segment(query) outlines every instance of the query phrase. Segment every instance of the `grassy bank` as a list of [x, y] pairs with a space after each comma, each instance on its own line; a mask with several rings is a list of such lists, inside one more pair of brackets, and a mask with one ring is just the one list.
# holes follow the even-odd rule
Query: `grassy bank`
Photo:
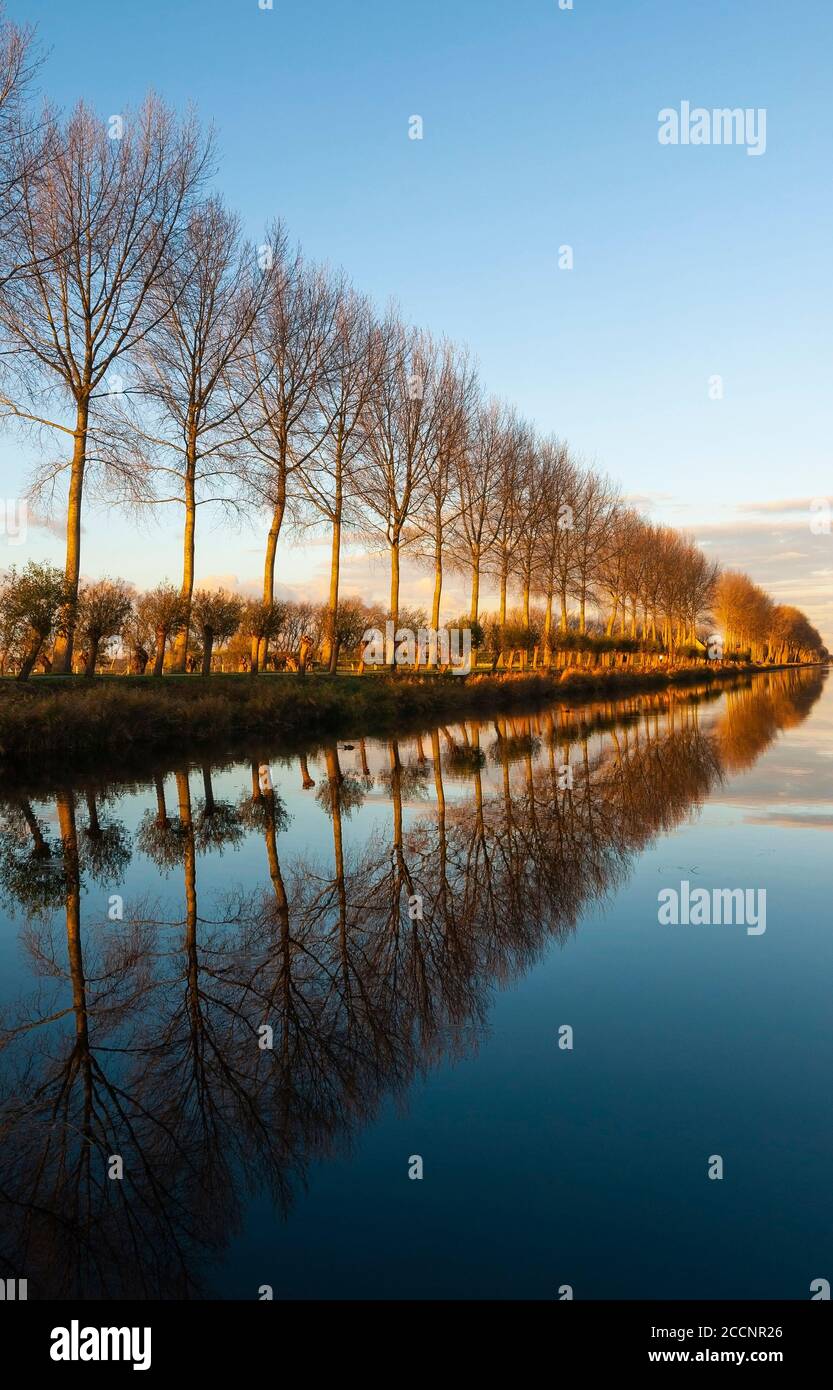
[[429, 724], [433, 721], [537, 707], [549, 702], [622, 697], [640, 691], [733, 678], [744, 671], [700, 667], [648, 673], [614, 671], [523, 674], [508, 676], [307, 676], [168, 676], [161, 679], [121, 677], [86, 681], [44, 678], [24, 687], [11, 681], [0, 681], [0, 767], [7, 769], [121, 757], [139, 753], [238, 745], [247, 738], [293, 741], [325, 735], [358, 736]]

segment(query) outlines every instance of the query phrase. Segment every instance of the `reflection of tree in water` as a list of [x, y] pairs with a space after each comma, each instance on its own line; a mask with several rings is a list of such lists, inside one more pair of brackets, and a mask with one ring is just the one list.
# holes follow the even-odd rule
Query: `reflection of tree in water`
[[[180, 862], [184, 876], [185, 917], [175, 924], [145, 908], [123, 923], [95, 928], [82, 946], [80, 915], [82, 859], [72, 796], [57, 799], [65, 905], [65, 951], [47, 929], [29, 931], [26, 942], [38, 972], [54, 983], [49, 998], [40, 990], [28, 1011], [8, 1021], [0, 1037], [12, 1064], [28, 1039], [50, 1038], [70, 1016], [75, 1028], [36, 1083], [25, 1069], [8, 1088], [1, 1123], [0, 1192], [5, 1193], [15, 1172], [32, 1174], [32, 1187], [19, 1198], [25, 1218], [16, 1232], [20, 1258], [9, 1265], [52, 1292], [187, 1296], [195, 1287], [191, 1270], [197, 1250], [202, 1256], [225, 1241], [234, 1209], [227, 1199], [244, 1132], [233, 1107], [249, 1103], [233, 1084], [233, 1055], [237, 962], [227, 948], [228, 928], [197, 919], [196, 856], [204, 844], [204, 802], [193, 817], [187, 773], [177, 773], [178, 818], [167, 817], [162, 781], [157, 783], [157, 806], [152, 825], [144, 823], [138, 839], [168, 867]], [[121, 1153], [126, 1166], [123, 1182], [107, 1177], [108, 1158]], [[243, 832], [233, 823], [228, 834], [236, 839]], [[23, 1105], [13, 1105], [15, 1094], [28, 1097]], [[151, 1078], [150, 1103], [143, 1095]]]
[[183, 862], [188, 846], [189, 837], [192, 833], [197, 854], [222, 853], [224, 848], [241, 842], [245, 833], [237, 809], [225, 800], [217, 800], [214, 793], [211, 766], [203, 762], [201, 769], [203, 796], [193, 807], [187, 771], [176, 773], [177, 815], [169, 815], [163, 776], [158, 774], [154, 777], [155, 809], [145, 811], [137, 838], [137, 846], [166, 873]]
[[36, 814], [29, 799], [21, 795], [5, 805], [3, 813], [3, 831], [0, 837], [0, 882], [3, 888], [3, 896], [13, 915], [18, 905], [30, 916], [38, 917], [56, 908], [65, 896], [64, 864], [59, 849]]
[[531, 755], [535, 758], [541, 744], [529, 726], [531, 722], [514, 718], [494, 720], [495, 743], [492, 752], [493, 760], [503, 766], [522, 760]]
[[753, 689], [742, 686], [727, 692], [726, 713], [720, 724], [720, 756], [727, 771], [740, 771], [751, 766], [782, 729], [791, 729], [807, 717], [822, 691], [824, 677], [820, 674], [816, 680], [802, 679], [802, 673], [796, 669], [765, 674]]
[[[486, 726], [468, 724], [424, 737], [411, 764], [396, 739], [386, 745], [390, 822], [348, 853], [341, 824], [356, 802], [336, 748], [326, 748], [317, 797], [329, 821], [333, 849], [322, 864], [303, 852], [282, 863], [286, 811], [277, 793], [259, 788], [257, 761], [251, 768], [251, 793], [219, 814], [203, 769], [203, 797], [193, 808], [187, 771], [175, 774], [177, 815], [169, 815], [163, 781], [136, 841], [163, 869], [182, 869], [184, 906], [173, 919], [152, 902], [133, 904], [123, 922], [80, 930], [83, 835], [77, 834], [74, 795], [57, 797], [60, 842], [50, 842], [31, 806], [11, 806], [0, 846], [2, 866], [33, 859], [59, 863], [63, 922], [30, 928], [25, 941], [41, 983], [33, 999], [1, 1020], [7, 1079], [0, 1107], [0, 1201], [5, 1207], [2, 1272], [29, 1277], [34, 1294], [185, 1296], [205, 1291], [201, 1272], [238, 1228], [246, 1193], [263, 1189], [285, 1210], [311, 1162], [346, 1148], [388, 1095], [404, 1096], [414, 1077], [447, 1055], [472, 1050], [482, 1032], [493, 988], [529, 968], [553, 936], [564, 938], [588, 909], [622, 884], [636, 853], [699, 806], [726, 763], [805, 714], [821, 686], [790, 679], [761, 684], [762, 709], [739, 690], [716, 725], [702, 729], [698, 701], [646, 699], [617, 724], [612, 707], [549, 711], [528, 720], [501, 721], [489, 773], [479, 745]], [[269, 887], [198, 903], [198, 855], [214, 845], [215, 826], [226, 844], [245, 831], [263, 837]], [[432, 780], [435, 804], [406, 825], [402, 806]], [[106, 1178], [107, 1157], [118, 1152], [126, 1159], [123, 1183]], [[271, 1048], [258, 1046], [262, 1024], [272, 1028]], [[458, 785], [453, 802], [446, 797], [446, 774]], [[565, 763], [573, 769], [571, 787], [559, 777]], [[372, 777], [362, 750], [362, 782]], [[459, 761], [451, 744], [469, 750]]]
[[216, 852], [221, 854], [226, 846], [237, 844], [245, 837], [236, 808], [226, 801], [216, 799], [213, 788], [211, 768], [207, 762], [202, 762], [201, 769], [204, 794], [195, 811], [195, 830], [198, 853]]
[[185, 826], [178, 817], [169, 815], [164, 779], [159, 773], [154, 776], [155, 810], [145, 811], [137, 836], [137, 846], [139, 850], [153, 860], [157, 866], [166, 873], [182, 862], [187, 831]]
[[466, 779], [472, 772], [485, 765], [485, 756], [480, 748], [479, 727], [476, 737], [470, 737], [468, 728], [465, 722], [458, 726], [457, 736], [451, 733], [446, 726], [442, 726], [440, 731], [445, 742], [444, 767], [449, 777]]
[[121, 822], [111, 817], [101, 815], [101, 804], [107, 804], [113, 800], [114, 792], [97, 797], [95, 789], [87, 788], [84, 794], [87, 814], [87, 823], [83, 831], [83, 843], [82, 858], [83, 866], [97, 882], [107, 884], [119, 881], [133, 856], [127, 830]]
[[374, 784], [374, 779], [369, 765], [367, 751], [367, 743], [366, 739], [359, 739], [359, 752], [361, 767], [361, 781], [362, 785], [366, 791], [370, 791]]
[[[0, 880], [11, 911], [20, 905], [28, 917], [39, 918], [60, 905], [67, 893], [66, 864], [63, 842], [50, 834], [36, 813], [29, 798], [21, 793], [4, 804], [2, 832], [0, 836]], [[120, 821], [101, 813], [101, 806], [113, 800], [114, 792], [100, 794], [89, 785], [81, 794], [86, 805], [86, 822], [78, 837], [77, 851], [79, 871], [99, 883], [117, 883], [130, 861], [132, 852], [127, 831]], [[78, 793], [68, 790], [62, 799], [70, 801], [74, 817]]]
[[275, 833], [285, 831], [289, 824], [289, 818], [286, 808], [277, 792], [265, 793], [261, 790], [259, 779], [260, 761], [253, 761], [250, 766], [251, 784], [251, 793], [241, 796], [236, 809], [239, 822], [244, 829], [265, 833], [268, 829]]
[[8, 1053], [0, 1115], [0, 1185], [8, 1250], [2, 1262], [9, 1274], [29, 1277], [34, 1294], [68, 1295], [80, 1288], [122, 1286], [126, 1269], [133, 1271], [136, 1292], [149, 1292], [156, 1282], [153, 1267], [177, 1259], [177, 1239], [163, 1174], [146, 1165], [142, 1181], [129, 1187], [106, 1179], [106, 1161], [112, 1153], [135, 1151], [132, 1106], [118, 1079], [119, 1033], [145, 1005], [153, 989], [152, 940], [135, 924], [126, 924], [116, 938], [89, 932], [83, 944], [80, 919], [81, 879], [79, 840], [73, 795], [59, 792], [57, 802], [65, 907], [63, 926], [31, 923], [25, 940], [41, 986], [33, 1000], [4, 1020], [0, 1045]]
[[316, 801], [328, 816], [333, 817], [337, 814], [349, 819], [353, 811], [362, 805], [366, 797], [367, 789], [363, 780], [351, 772], [346, 773], [342, 770], [338, 754], [338, 747], [334, 745], [324, 750], [327, 780], [319, 786], [316, 796]]
[[402, 762], [399, 741], [391, 739], [388, 743], [388, 768], [379, 776], [379, 784], [388, 790], [395, 807], [401, 813], [402, 803], [414, 800], [425, 800], [429, 793], [429, 769], [427, 763], [419, 757], [415, 760]]

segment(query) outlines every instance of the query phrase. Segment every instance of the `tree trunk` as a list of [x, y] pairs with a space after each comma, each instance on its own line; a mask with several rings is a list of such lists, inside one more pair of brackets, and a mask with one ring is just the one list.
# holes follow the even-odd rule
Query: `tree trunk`
[[207, 628], [204, 632], [203, 637], [203, 651], [201, 671], [201, 675], [206, 676], [210, 674], [214, 638], [212, 630]]
[[396, 636], [399, 618], [400, 564], [400, 542], [398, 537], [390, 544], [391, 566], [390, 614], [394, 632], [393, 646], [390, 652], [386, 654], [388, 658], [388, 663], [391, 667], [395, 667]]
[[553, 594], [551, 590], [547, 593], [543, 638], [544, 662], [547, 667], [551, 664], [551, 643], [552, 621]]
[[61, 631], [57, 634], [53, 654], [53, 671], [57, 674], [71, 673], [77, 598], [80, 573], [81, 517], [89, 410], [88, 400], [84, 399], [77, 406], [68, 502], [65, 574], [69, 602], [62, 615]]
[[86, 793], [86, 799], [88, 819], [88, 833], [93, 836], [101, 836], [101, 827], [99, 818], [97, 805], [94, 792], [88, 790]]
[[340, 579], [341, 509], [340, 488], [336, 498], [336, 518], [333, 523], [331, 557], [331, 567], [326, 640], [328, 644], [324, 654], [330, 673], [337, 672], [339, 643], [337, 637], [339, 585]]
[[499, 616], [499, 622], [501, 638], [501, 648], [504, 644], [504, 638], [506, 623], [507, 601], [508, 573], [508, 559], [505, 555], [502, 561], [500, 579]]
[[35, 855], [40, 858], [48, 858], [51, 852], [43, 836], [40, 825], [29, 801], [24, 798], [17, 803], [32, 837]]
[[28, 647], [22, 661], [21, 666], [16, 678], [19, 681], [24, 681], [28, 679], [36, 662], [41, 648], [43, 644], [43, 638], [39, 635], [32, 638]]
[[100, 637], [96, 636], [91, 636], [88, 643], [87, 656], [87, 663], [85, 673], [85, 678], [90, 678], [94, 675], [99, 653]]
[[478, 620], [479, 606], [480, 574], [480, 554], [478, 550], [472, 553], [472, 578], [471, 595], [470, 618], [471, 623], [474, 624]]
[[195, 483], [194, 472], [189, 462], [185, 484], [185, 524], [183, 554], [183, 579], [181, 589], [186, 619], [184, 627], [179, 631], [175, 640], [171, 665], [171, 670], [178, 673], [185, 673], [190, 625], [190, 612], [194, 581], [196, 506]]
[[202, 772], [204, 796], [204, 809], [206, 815], [214, 815], [216, 812], [216, 804], [214, 795], [210, 764], [202, 763]]
[[[281, 476], [278, 486], [277, 495], [267, 540], [264, 568], [263, 589], [263, 604], [271, 608], [274, 603], [274, 582], [277, 548], [286, 506], [286, 486], [285, 477]], [[253, 674], [265, 667], [268, 644], [267, 638], [253, 636], [251, 645], [252, 669]]]
[[161, 676], [163, 671], [164, 663], [165, 648], [167, 637], [167, 633], [164, 627], [156, 630], [156, 648], [153, 671], [153, 676]]
[[432, 627], [435, 632], [439, 631], [441, 600], [443, 581], [442, 528], [440, 519], [438, 515], [435, 531], [434, 558], [434, 567], [435, 571], [432, 610]]

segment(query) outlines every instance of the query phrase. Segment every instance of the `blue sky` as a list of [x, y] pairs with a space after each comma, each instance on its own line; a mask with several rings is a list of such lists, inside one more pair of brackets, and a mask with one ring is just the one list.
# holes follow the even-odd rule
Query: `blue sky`
[[[833, 647], [833, 536], [810, 534], [808, 499], [831, 496], [831, 185], [833, 8], [826, 0], [576, 0], [570, 12], [553, 0], [275, 0], [271, 12], [249, 0], [8, 0], [11, 17], [35, 22], [49, 54], [41, 85], [63, 106], [82, 96], [106, 115], [136, 103], [149, 85], [177, 105], [192, 100], [219, 135], [219, 185], [254, 237], [278, 214], [311, 256], [340, 264], [381, 302], [394, 295], [410, 318], [471, 345], [488, 386], [606, 470], [657, 516], [694, 531], [724, 562], [741, 564], [780, 597], [807, 607]], [[140, 584], [179, 570], [178, 515], [145, 534], [117, 518], [86, 517], [90, 573], [122, 573]], [[662, 147], [657, 140], [658, 112], [687, 100], [701, 107], [766, 108], [767, 153], [754, 159], [741, 147]], [[223, 575], [245, 587], [261, 571], [262, 526], [238, 534], [206, 523], [198, 545], [197, 580]], [[326, 548], [313, 546], [279, 564], [283, 584], [307, 594], [323, 586]], [[385, 594], [385, 569], [354, 555], [347, 565], [347, 584], [373, 598]], [[27, 450], [8, 440], [0, 445], [6, 497], [23, 487]], [[25, 551], [60, 556], [61, 539], [33, 528]], [[424, 120], [424, 140], [408, 140], [408, 120], [416, 113]], [[574, 247], [575, 269], [558, 269], [562, 244]], [[709, 399], [709, 378], [723, 377], [724, 399]], [[412, 596], [422, 598], [421, 580], [411, 576]]]

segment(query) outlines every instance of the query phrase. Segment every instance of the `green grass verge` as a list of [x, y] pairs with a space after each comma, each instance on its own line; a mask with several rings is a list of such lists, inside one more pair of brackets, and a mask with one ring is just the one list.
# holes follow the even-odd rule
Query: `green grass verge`
[[91, 680], [45, 677], [20, 685], [9, 679], [0, 680], [0, 768], [36, 767], [51, 759], [64, 764], [152, 751], [195, 750], [217, 744], [232, 748], [247, 739], [296, 742], [325, 735], [360, 736], [425, 726], [438, 720], [538, 707], [551, 701], [618, 697], [671, 684], [699, 684], [740, 673], [700, 667], [668, 672], [599, 671], [540, 674], [447, 676], [370, 675], [238, 675], [139, 677], [102, 677]]

